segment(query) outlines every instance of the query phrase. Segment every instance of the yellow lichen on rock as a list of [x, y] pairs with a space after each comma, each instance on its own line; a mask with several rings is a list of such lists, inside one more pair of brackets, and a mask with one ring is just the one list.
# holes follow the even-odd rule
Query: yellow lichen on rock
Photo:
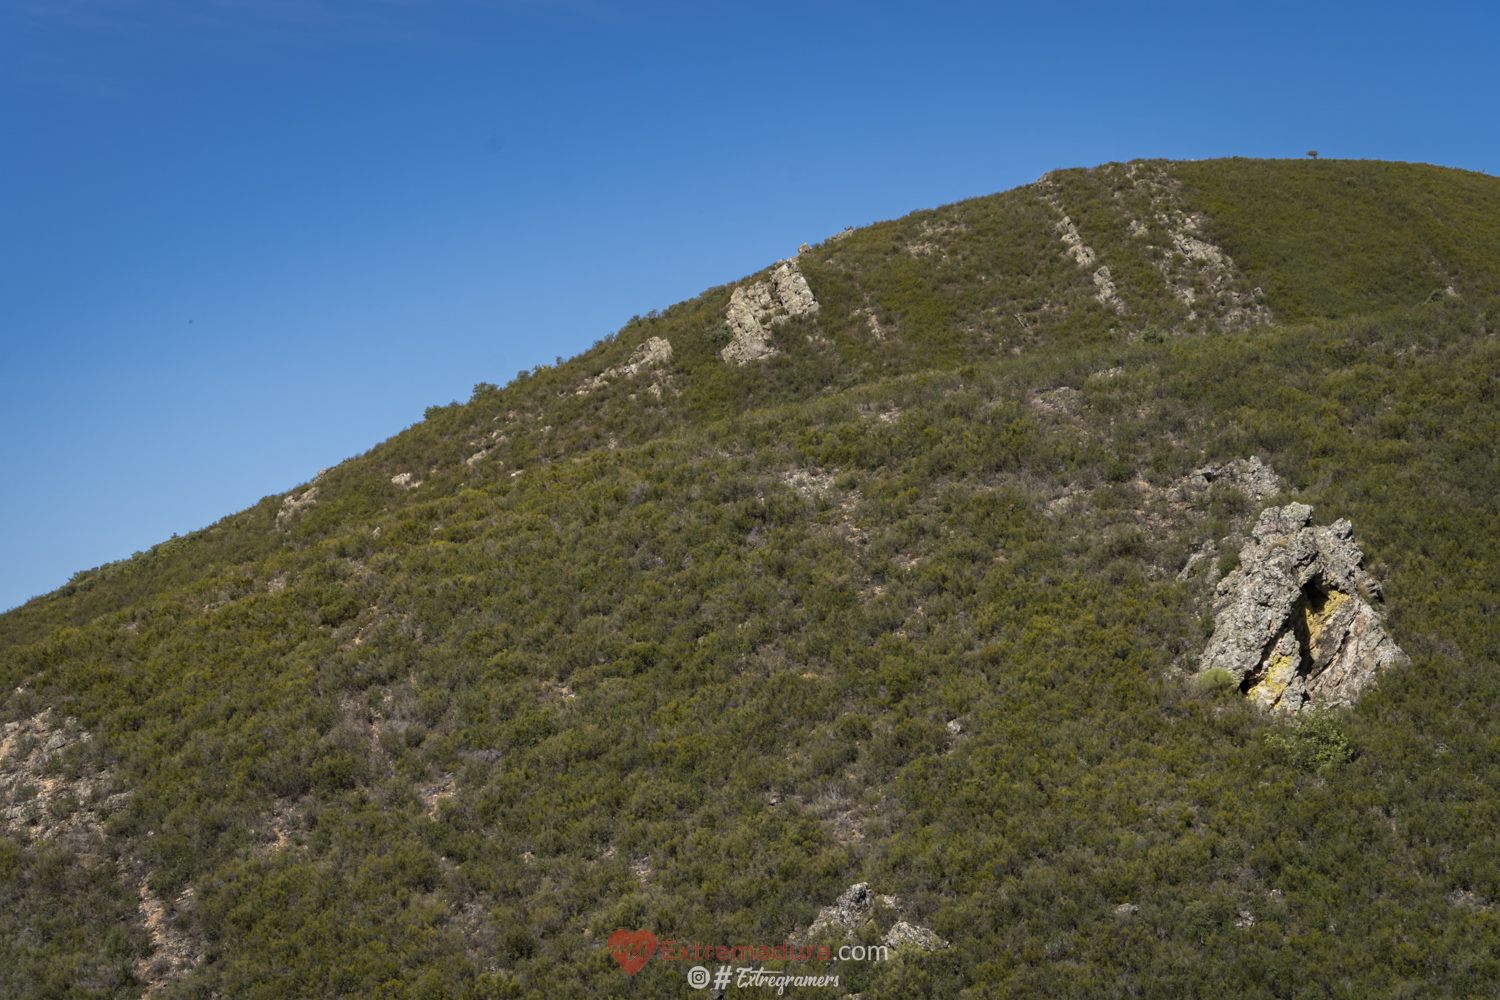
[[1273, 655], [1262, 679], [1248, 693], [1248, 697], [1253, 701], [1268, 709], [1276, 707], [1296, 675], [1301, 662], [1301, 658], [1296, 652], [1288, 654], [1277, 654]]
[[1324, 598], [1319, 605], [1315, 606], [1310, 602], [1303, 604], [1303, 619], [1308, 637], [1309, 645], [1317, 644], [1324, 630], [1340, 607], [1348, 600], [1350, 595], [1331, 590]]

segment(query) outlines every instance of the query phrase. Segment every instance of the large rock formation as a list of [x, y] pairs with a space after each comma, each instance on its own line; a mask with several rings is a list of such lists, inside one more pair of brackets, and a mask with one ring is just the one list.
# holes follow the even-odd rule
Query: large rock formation
[[1312, 508], [1300, 503], [1264, 510], [1240, 554], [1240, 565], [1216, 586], [1216, 629], [1198, 664], [1200, 673], [1218, 669], [1227, 671], [1252, 700], [1277, 711], [1294, 712], [1311, 702], [1320, 706], [1348, 705], [1373, 684], [1380, 669], [1410, 660], [1384, 630], [1370, 602], [1382, 600], [1380, 584], [1362, 569], [1363, 554], [1353, 539], [1351, 523], [1342, 519], [1327, 527], [1310, 526]]
[[817, 314], [819, 306], [795, 261], [783, 261], [777, 265], [767, 281], [759, 281], [734, 289], [725, 318], [732, 332], [731, 342], [719, 353], [727, 363], [740, 364], [773, 356], [779, 352], [770, 341], [770, 328], [794, 316]]

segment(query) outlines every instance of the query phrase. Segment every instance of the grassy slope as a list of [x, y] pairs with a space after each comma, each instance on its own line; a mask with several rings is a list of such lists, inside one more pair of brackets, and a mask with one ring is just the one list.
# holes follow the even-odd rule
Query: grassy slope
[[1329, 318], [1408, 307], [1440, 295], [1449, 285], [1469, 296], [1492, 297], [1500, 292], [1500, 234], [1493, 221], [1500, 216], [1500, 185], [1487, 175], [1418, 165], [1357, 161], [1267, 161], [1238, 159], [1176, 165], [1175, 171], [1190, 189], [1189, 201], [1212, 220], [1210, 231], [1237, 260], [1244, 262], [1249, 280], [1263, 284], [1272, 307], [1285, 319]]
[[[1171, 165], [1182, 195], [1281, 315], [1308, 324], [1159, 342], [1134, 339], [1145, 327], [1180, 328], [1186, 314], [1127, 225], [1147, 204], [1121, 167], [1056, 174], [1061, 202], [1113, 273], [1133, 311], [1121, 318], [1092, 301], [1089, 275], [1060, 254], [1050, 210], [1025, 188], [870, 227], [805, 256], [822, 313], [781, 328], [782, 358], [733, 370], [714, 355], [727, 287], [633, 323], [585, 355], [450, 407], [322, 478], [318, 504], [276, 530], [277, 497], [130, 563], [102, 568], [0, 619], [0, 685], [12, 718], [55, 704], [97, 735], [65, 768], [104, 769], [135, 794], [99, 850], [170, 898], [191, 883], [208, 960], [175, 990], [220, 989], [226, 995], [679, 995], [679, 970], [654, 964], [628, 982], [598, 945], [601, 932], [634, 925], [704, 941], [778, 941], [854, 880], [897, 894], [956, 948], [843, 972], [868, 995], [1220, 995], [1472, 993], [1495, 982], [1496, 916], [1448, 904], [1455, 889], [1498, 899], [1496, 679], [1495, 321], [1488, 296], [1500, 270], [1492, 179], [1407, 165], [1224, 162]], [[1193, 513], [1166, 508], [1158, 490], [1205, 460], [1261, 454], [1328, 520], [1347, 515], [1387, 584], [1391, 628], [1417, 661], [1340, 721], [1358, 755], [1327, 774], [1302, 773], [1264, 746], [1265, 719], [1162, 672], [1193, 660], [1204, 637], [1204, 587], [1173, 579], [1188, 552], [1255, 513], [1226, 493]], [[71, 871], [46, 845], [0, 843], [10, 993], [131, 996], [128, 959], [146, 947], [139, 927], [119, 929], [120, 882]], [[583, 397], [570, 391], [656, 334], [674, 343], [673, 375], [660, 405], [629, 381]], [[1083, 392], [1076, 416], [1038, 414], [1028, 395], [1063, 384]], [[296, 846], [267, 853], [261, 838], [277, 801], [289, 808]], [[1464, 293], [1428, 305], [1427, 248]], [[451, 777], [457, 788], [431, 819], [420, 795]], [[1304, 234], [1311, 205], [1343, 255]], [[797, 491], [794, 470], [826, 473], [823, 492]], [[1085, 491], [1059, 516], [1046, 501], [1068, 490]], [[410, 493], [388, 482], [399, 471], [424, 478]], [[1258, 917], [1248, 932], [1230, 925], [1241, 908]]]

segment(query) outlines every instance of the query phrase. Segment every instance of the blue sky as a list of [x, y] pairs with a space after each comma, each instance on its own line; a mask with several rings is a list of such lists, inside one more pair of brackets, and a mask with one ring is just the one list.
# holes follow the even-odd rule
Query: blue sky
[[466, 398], [474, 384], [577, 353], [630, 318], [746, 274], [840, 229], [1026, 183], [1049, 169], [1140, 157], [1295, 156], [1316, 147], [1326, 156], [1416, 160], [1496, 173], [1500, 166], [1500, 85], [1492, 68], [1500, 20], [1495, 4], [1212, 3], [645, 3], [472, 0], [0, 0], [0, 483], [0, 610], [57, 587], [75, 571], [119, 558], [287, 489], [420, 419], [425, 406]]

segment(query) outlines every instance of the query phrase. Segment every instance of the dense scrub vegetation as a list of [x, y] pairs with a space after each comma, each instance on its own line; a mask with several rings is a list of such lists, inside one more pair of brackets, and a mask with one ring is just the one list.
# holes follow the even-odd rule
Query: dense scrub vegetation
[[[632, 323], [582, 357], [489, 386], [319, 478], [315, 502], [293, 511], [279, 496], [129, 561], [80, 574], [62, 590], [0, 618], [0, 685], [6, 720], [67, 715], [92, 734], [48, 765], [59, 781], [104, 776], [73, 808], [110, 813], [82, 861], [23, 828], [0, 840], [0, 994], [138, 996], [151, 941], [132, 908], [137, 880], [201, 946], [202, 961], [164, 996], [682, 996], [682, 969], [657, 961], [627, 980], [601, 943], [617, 927], [704, 942], [779, 943], [853, 882], [866, 880], [952, 946], [839, 969], [842, 986], [806, 996], [1491, 996], [1500, 977], [1500, 737], [1497, 339], [1495, 181], [1401, 164], [1172, 164], [1181, 195], [1288, 324], [1240, 331], [1191, 326], [1149, 252], [1130, 243], [1129, 173], [1121, 166], [1053, 175], [1062, 204], [1112, 270], [1131, 311], [1121, 316], [1093, 299], [1088, 272], [1060, 253], [1052, 210], [1024, 189], [873, 226], [802, 255], [821, 313], [777, 328], [780, 357], [736, 369], [718, 359], [727, 286]], [[1177, 579], [1191, 552], [1244, 530], [1258, 508], [1233, 490], [1176, 503], [1168, 489], [1201, 464], [1251, 455], [1262, 457], [1322, 522], [1350, 517], [1388, 596], [1388, 627], [1414, 660], [1352, 709], [1281, 726], [1191, 671], [1205, 638], [1212, 575]], [[654, 335], [675, 347], [659, 400], [640, 375], [582, 395], [576, 390]], [[1348, 251], [1337, 262], [1287, 220], [1312, 205], [1337, 221]], [[1443, 259], [1461, 294], [1432, 296], [1411, 247]], [[867, 941], [899, 917], [881, 910]]]

